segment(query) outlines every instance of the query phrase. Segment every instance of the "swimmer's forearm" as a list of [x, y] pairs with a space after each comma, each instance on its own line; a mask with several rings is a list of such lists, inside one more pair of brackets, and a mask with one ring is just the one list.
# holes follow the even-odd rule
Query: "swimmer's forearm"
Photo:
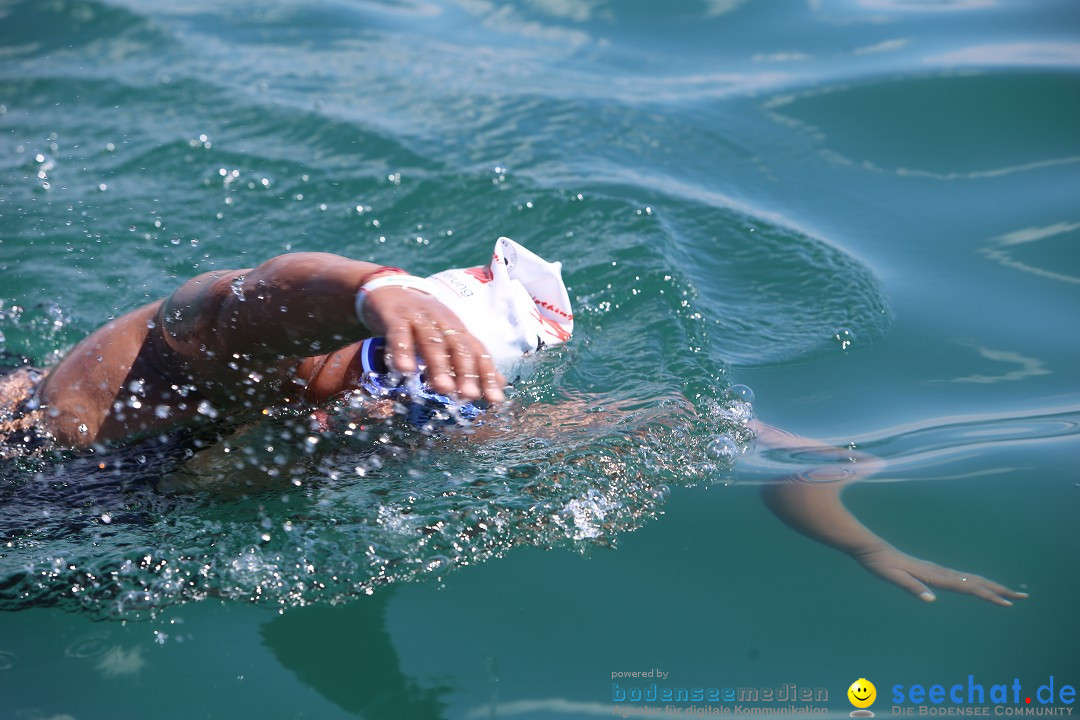
[[334, 349], [369, 335], [355, 314], [355, 296], [362, 284], [383, 268], [378, 265], [324, 253], [294, 253], [273, 258], [252, 269], [205, 274], [189, 281], [164, 302], [161, 313], [163, 327], [171, 344], [192, 354], [205, 351], [201, 348], [265, 358], [314, 355]]
[[890, 547], [888, 543], [860, 523], [844, 506], [840, 498], [841, 484], [811, 484], [801, 477], [783, 479], [764, 487], [762, 493], [765, 504], [776, 516], [791, 528], [817, 541], [857, 558]]
[[763, 488], [762, 493], [766, 505], [780, 519], [796, 531], [857, 558], [891, 546], [859, 522], [843, 504], [839, 494], [846, 485], [880, 471], [885, 461], [866, 453], [825, 444], [819, 441], [792, 434], [761, 422], [757, 429], [759, 441], [769, 446], [783, 448], [823, 459], [822, 464], [801, 474], [778, 479]]

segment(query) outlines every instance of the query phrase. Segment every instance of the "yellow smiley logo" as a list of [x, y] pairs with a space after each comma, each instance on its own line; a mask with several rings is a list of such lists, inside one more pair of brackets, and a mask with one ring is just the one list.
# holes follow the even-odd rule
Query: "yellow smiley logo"
[[876, 689], [874, 685], [864, 678], [860, 678], [851, 685], [848, 690], [848, 698], [852, 705], [857, 708], [866, 708], [873, 704], [876, 698]]

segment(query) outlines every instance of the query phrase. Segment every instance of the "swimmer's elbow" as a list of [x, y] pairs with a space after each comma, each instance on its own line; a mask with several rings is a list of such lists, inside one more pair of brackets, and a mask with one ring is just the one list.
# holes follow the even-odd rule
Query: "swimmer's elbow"
[[87, 449], [99, 441], [101, 421], [83, 408], [74, 409], [50, 405], [47, 412], [48, 418], [46, 425], [48, 433], [59, 446], [81, 450]]
[[157, 325], [166, 344], [173, 350], [183, 354], [196, 354], [215, 344], [215, 328], [222, 315], [231, 291], [232, 283], [243, 276], [244, 270], [206, 272], [189, 280], [163, 301], [157, 315]]

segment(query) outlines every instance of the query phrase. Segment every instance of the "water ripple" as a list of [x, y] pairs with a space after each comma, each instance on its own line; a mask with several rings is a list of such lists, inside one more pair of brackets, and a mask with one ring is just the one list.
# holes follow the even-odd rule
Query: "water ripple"
[[[1014, 469], [994, 466], [980, 470], [949, 470], [951, 464], [961, 465], [971, 458], [1004, 451], [1038, 452], [1052, 443], [1075, 443], [1080, 435], [1080, 404], [1018, 411], [929, 418], [921, 421], [874, 431], [838, 440], [837, 445], [854, 447], [882, 458], [889, 464], [882, 473], [863, 482], [892, 482], [898, 479], [915, 477], [919, 471], [932, 469], [934, 480], [999, 474]], [[743, 462], [745, 473], [738, 474], [740, 482], [769, 482], [776, 478], [808, 467], [806, 459], [786, 451], [767, 451]]]

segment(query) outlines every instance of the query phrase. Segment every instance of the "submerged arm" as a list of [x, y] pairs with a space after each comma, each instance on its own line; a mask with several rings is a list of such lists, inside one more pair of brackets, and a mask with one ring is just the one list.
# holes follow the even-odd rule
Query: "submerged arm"
[[927, 602], [937, 599], [930, 587], [970, 594], [999, 605], [1010, 606], [1011, 600], [1028, 596], [977, 575], [963, 573], [902, 553], [859, 522], [842, 503], [839, 492], [848, 484], [877, 472], [885, 466], [884, 461], [866, 453], [839, 448], [790, 434], [762, 423], [759, 429], [758, 440], [770, 446], [803, 452], [821, 457], [826, 463], [799, 475], [786, 477], [765, 486], [762, 491], [764, 502], [776, 516], [799, 532], [849, 555], [874, 575], [897, 585]]

